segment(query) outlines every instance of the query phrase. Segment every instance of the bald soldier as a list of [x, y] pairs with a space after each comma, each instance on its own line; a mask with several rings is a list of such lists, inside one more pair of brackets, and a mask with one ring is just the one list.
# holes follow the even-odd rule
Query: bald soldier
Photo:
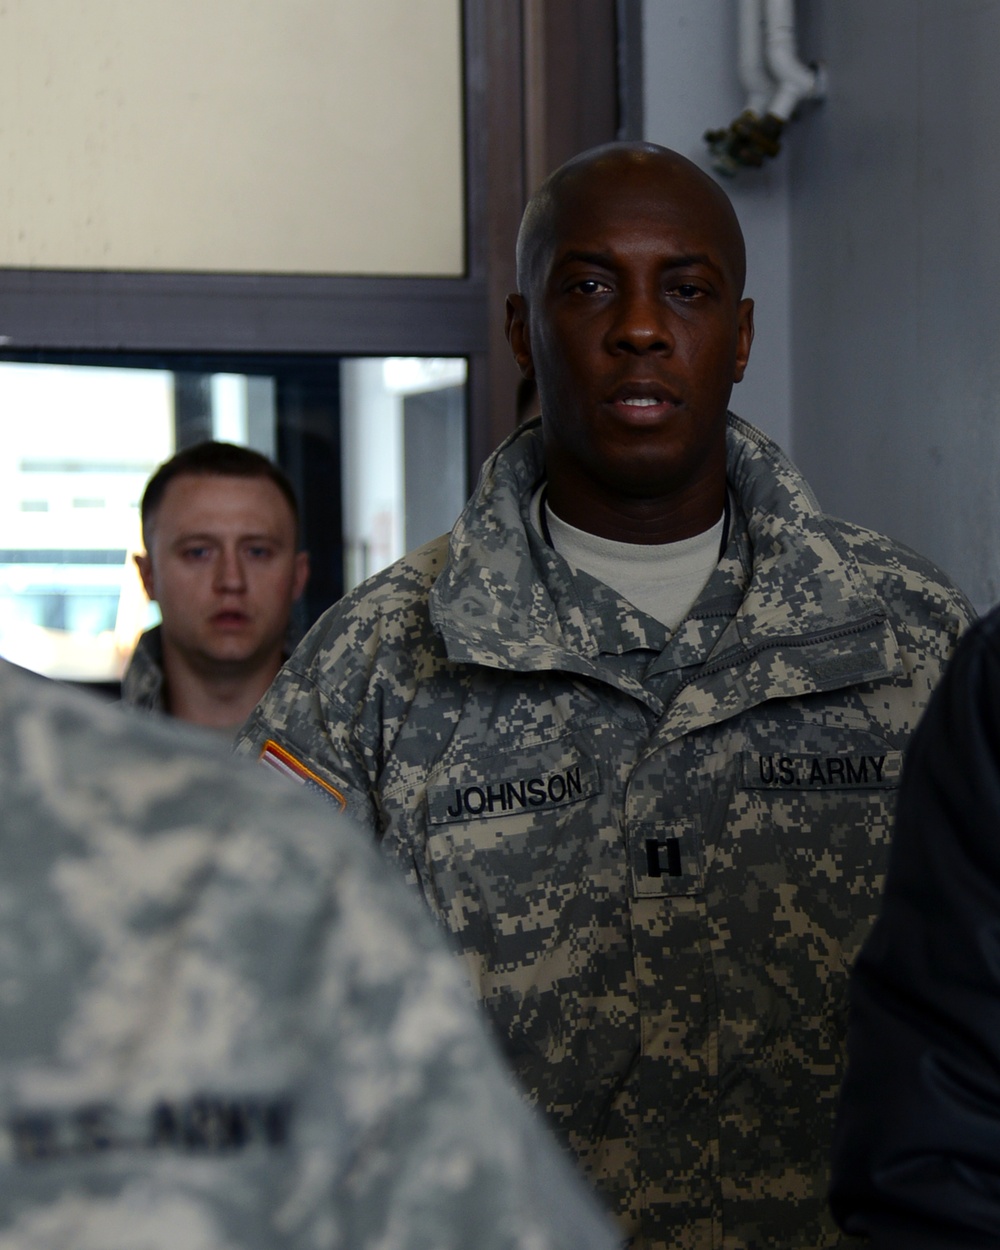
[[527, 206], [518, 244], [518, 292], [507, 300], [507, 335], [523, 375], [537, 383], [542, 416], [525, 424], [494, 453], [454, 530], [360, 587], [322, 619], [284, 668], [248, 724], [241, 746], [346, 806], [395, 858], [451, 936], [520, 1080], [600, 1189], [636, 1248], [830, 1247], [839, 1239], [825, 1206], [827, 1152], [843, 1049], [846, 973], [875, 912], [901, 752], [970, 614], [966, 601], [931, 564], [883, 537], [825, 516], [792, 464], [766, 436], [726, 410], [751, 354], [753, 304], [743, 296], [744, 244], [732, 206], [714, 182], [681, 156], [650, 144], [617, 144], [584, 153], [553, 174]]

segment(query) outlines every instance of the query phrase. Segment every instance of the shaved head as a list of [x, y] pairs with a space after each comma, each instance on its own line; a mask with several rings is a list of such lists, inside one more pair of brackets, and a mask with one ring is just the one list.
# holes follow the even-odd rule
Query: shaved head
[[743, 297], [745, 249], [736, 214], [722, 189], [693, 163], [676, 153], [647, 143], [617, 143], [587, 151], [561, 167], [542, 186], [526, 208], [518, 242], [518, 291], [507, 298], [505, 328], [521, 375], [536, 382], [539, 399], [549, 506], [570, 525], [617, 541], [647, 543], [675, 542], [709, 530], [721, 515], [725, 499], [727, 409], [732, 386], [743, 378], [753, 337], [753, 301]]
[[728, 196], [714, 180], [690, 160], [669, 149], [647, 142], [623, 142], [604, 145], [580, 153], [555, 170], [532, 196], [525, 209], [518, 234], [516, 255], [518, 291], [529, 300], [535, 295], [559, 237], [563, 213], [586, 196], [595, 183], [605, 185], [640, 167], [656, 173], [665, 205], [685, 201], [704, 216], [728, 258], [738, 298], [742, 294], [746, 270], [745, 247], [741, 228]]

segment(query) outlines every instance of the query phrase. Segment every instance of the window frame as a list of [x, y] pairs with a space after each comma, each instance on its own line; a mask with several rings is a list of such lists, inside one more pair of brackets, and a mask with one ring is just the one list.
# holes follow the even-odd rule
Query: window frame
[[[539, 152], [558, 159], [584, 145], [637, 133], [641, 92], [623, 66], [635, 64], [634, 50], [640, 36], [638, 0], [462, 0], [463, 112], [466, 240], [465, 273], [460, 277], [360, 277], [12, 269], [0, 269], [0, 359], [24, 359], [25, 352], [276, 354], [464, 356], [468, 362], [467, 478], [470, 489], [485, 457], [515, 425], [517, 373], [503, 335], [503, 300], [515, 288], [513, 246], [530, 170], [539, 166]], [[525, 107], [528, 79], [556, 28], [561, 50], [540, 98], [536, 90]], [[601, 92], [580, 93], [579, 66], [597, 47], [607, 70]], [[567, 116], [566, 95], [579, 98]], [[604, 102], [595, 111], [595, 94]]]

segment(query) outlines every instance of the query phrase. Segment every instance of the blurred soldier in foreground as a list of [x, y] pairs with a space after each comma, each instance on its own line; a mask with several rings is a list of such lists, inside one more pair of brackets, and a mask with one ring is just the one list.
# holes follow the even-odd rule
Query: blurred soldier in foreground
[[307, 553], [299, 550], [299, 513], [294, 492], [285, 474], [259, 452], [228, 443], [204, 442], [179, 452], [159, 468], [147, 484], [140, 507], [145, 553], [135, 557], [147, 596], [159, 604], [163, 624], [142, 636], [123, 679], [122, 698], [129, 705], [166, 712], [180, 719], [234, 735], [273, 678], [284, 658], [292, 607], [305, 588], [309, 570]]
[[451, 532], [367, 582], [328, 611], [284, 667], [250, 721], [240, 747], [341, 799], [398, 862], [453, 936], [517, 1073], [643, 1249], [827, 1248], [838, 1240], [826, 1203], [828, 1147], [843, 1051], [848, 970], [876, 909], [901, 752], [970, 612], [962, 595], [928, 562], [882, 536], [827, 517], [781, 449], [726, 408], [751, 353], [753, 302], [743, 296], [745, 255], [738, 219], [720, 187], [682, 156], [650, 144], [617, 144], [583, 154], [556, 171], [526, 207], [518, 244], [518, 292], [507, 301], [507, 336], [523, 375], [537, 382], [541, 419], [524, 423], [485, 465], [477, 492]]
[[852, 976], [848, 1069], [842, 1095], [834, 1157], [832, 1200], [835, 1215], [848, 1233], [871, 1238], [872, 1250], [995, 1250], [1000, 1244], [1000, 810], [1000, 608], [968, 631], [936, 692], [907, 754], [881, 912]]
[[477, 1018], [461, 973], [422, 910], [363, 838], [311, 802], [192, 743], [182, 727], [105, 706], [0, 661], [0, 1249], [5, 1250], [554, 1250], [612, 1250], [614, 1242], [592, 1200], [511, 1086]]

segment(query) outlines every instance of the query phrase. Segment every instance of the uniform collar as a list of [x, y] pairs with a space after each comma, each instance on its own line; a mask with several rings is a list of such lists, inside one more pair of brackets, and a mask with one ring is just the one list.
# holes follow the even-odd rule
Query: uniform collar
[[[762, 677], [758, 696], [831, 687], [884, 677], [900, 668], [899, 653], [882, 604], [836, 528], [821, 512], [809, 486], [775, 443], [750, 424], [731, 414], [727, 435], [727, 472], [735, 503], [728, 547], [715, 573], [655, 667], [676, 667], [679, 661], [722, 666], [753, 661]], [[517, 429], [487, 462], [476, 491], [451, 534], [448, 562], [431, 591], [431, 615], [453, 660], [524, 671], [557, 669], [606, 679], [600, 668], [601, 644], [594, 627], [594, 605], [581, 600], [581, 582], [529, 523], [530, 500], [545, 472], [539, 418]], [[793, 656], [786, 679], [760, 659], [776, 652]]]
[[130, 659], [122, 680], [122, 701], [127, 705], [148, 710], [165, 711], [165, 699], [161, 627], [156, 626], [141, 635]]

